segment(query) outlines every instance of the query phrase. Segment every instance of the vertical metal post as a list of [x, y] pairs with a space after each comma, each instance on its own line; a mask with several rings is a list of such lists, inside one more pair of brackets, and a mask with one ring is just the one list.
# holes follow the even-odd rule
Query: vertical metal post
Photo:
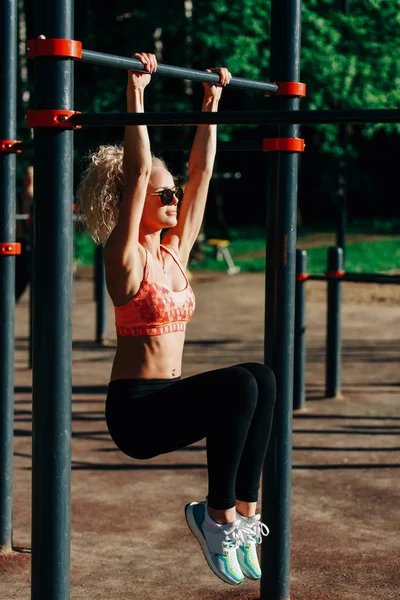
[[[12, 501], [13, 479], [13, 430], [14, 408], [14, 325], [15, 303], [15, 255], [0, 255], [0, 553], [9, 552], [12, 548]], [[1, 30], [0, 45], [0, 139], [16, 140], [16, 95], [17, 83], [16, 79], [17, 41], [17, 11], [16, 0], [1, 0], [0, 17]], [[0, 153], [0, 243], [15, 242], [16, 191], [16, 154]]]
[[32, 370], [33, 364], [33, 309], [34, 289], [33, 291], [34, 283], [34, 279], [33, 275], [34, 269], [34, 256], [35, 250], [34, 245], [34, 222], [32, 222], [31, 237], [31, 257], [30, 272], [31, 274], [29, 290], [29, 329], [28, 352], [28, 368]]
[[[28, 337], [29, 335], [28, 344], [28, 368], [32, 370], [33, 362], [33, 264], [31, 270], [31, 277], [29, 295], [29, 330]], [[33, 261], [33, 254], [34, 250], [33, 248], [34, 244], [32, 239], [32, 263]]]
[[[53, 127], [35, 128], [34, 144], [35, 191], [34, 216], [35, 253], [33, 323], [33, 402], [32, 543], [32, 600], [66, 600], [70, 598], [70, 491], [71, 469], [71, 436], [72, 270], [73, 227], [71, 206], [73, 202], [73, 132]], [[34, 84], [35, 109], [73, 109], [73, 62], [70, 58], [35, 57]], [[73, 39], [73, 0], [37, 0], [35, 15], [35, 34], [53, 38]]]
[[[340, 146], [345, 150], [345, 155], [339, 160], [338, 169], [338, 188], [337, 192], [338, 212], [338, 216], [336, 236], [336, 245], [343, 249], [343, 262], [345, 259], [346, 237], [347, 223], [347, 194], [348, 182], [347, 149], [347, 145], [349, 141], [349, 126], [345, 124], [340, 124], [338, 132], [338, 139]], [[342, 11], [346, 17], [350, 15], [350, 0], [340, 0]], [[345, 36], [343, 33], [343, 42], [345, 43]], [[345, 53], [345, 48], [342, 49]]]
[[[338, 211], [336, 237], [336, 245], [341, 248], [345, 253], [346, 243], [347, 217], [347, 167], [346, 158], [339, 159], [338, 171], [337, 208]], [[346, 148], [348, 142], [347, 125], [341, 125], [339, 131], [339, 141], [342, 147]]]
[[106, 288], [105, 277], [104, 254], [104, 247], [100, 244], [95, 247], [95, 259], [94, 278], [95, 290], [96, 312], [96, 342], [100, 343], [104, 342], [106, 334]]
[[327, 287], [327, 325], [326, 348], [326, 398], [336, 398], [341, 396], [341, 291], [342, 283], [340, 279], [340, 275], [343, 271], [343, 249], [335, 246], [328, 249], [328, 269], [327, 274], [337, 278], [328, 280]]
[[304, 409], [306, 400], [305, 389], [306, 348], [306, 291], [307, 269], [307, 254], [306, 250], [296, 249], [296, 280], [295, 303], [294, 367], [293, 390], [293, 410], [299, 410]]
[[[277, 381], [277, 398], [271, 440], [264, 466], [262, 482], [262, 507], [263, 521], [268, 523], [271, 532], [262, 545], [262, 559], [261, 600], [287, 600], [290, 593], [290, 544], [293, 386], [295, 275], [296, 227], [298, 170], [298, 154], [294, 152], [273, 152], [268, 154], [267, 231], [266, 287], [265, 345], [265, 361], [274, 371]], [[300, 82], [301, 0], [272, 0], [271, 15], [271, 44], [270, 75], [273, 81], [285, 81]], [[274, 98], [281, 109], [294, 110], [299, 109], [299, 99], [294, 97]], [[279, 129], [279, 137], [298, 137], [299, 125], [284, 124]]]

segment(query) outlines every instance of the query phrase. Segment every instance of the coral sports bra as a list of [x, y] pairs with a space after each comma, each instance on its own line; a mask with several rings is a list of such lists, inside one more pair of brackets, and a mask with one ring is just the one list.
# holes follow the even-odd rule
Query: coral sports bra
[[178, 257], [174, 250], [169, 246], [160, 245], [164, 251], [171, 255], [185, 277], [186, 285], [182, 291], [173, 291], [152, 281], [152, 268], [154, 259], [146, 248], [146, 264], [144, 270], [144, 276], [138, 291], [132, 299], [122, 306], [115, 306], [115, 320], [117, 336], [154, 336], [179, 331], [185, 331], [187, 323], [193, 315], [195, 307], [195, 299], [194, 294]]

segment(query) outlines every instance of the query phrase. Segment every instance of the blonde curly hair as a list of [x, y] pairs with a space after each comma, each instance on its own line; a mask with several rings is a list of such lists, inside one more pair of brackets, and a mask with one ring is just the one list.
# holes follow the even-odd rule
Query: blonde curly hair
[[[101, 145], [86, 157], [89, 163], [82, 175], [76, 191], [77, 211], [82, 227], [89, 233], [96, 244], [104, 244], [117, 223], [118, 215], [118, 208], [123, 194], [123, 154], [124, 150], [122, 144]], [[163, 159], [152, 155], [152, 170], [160, 168], [169, 169]]]

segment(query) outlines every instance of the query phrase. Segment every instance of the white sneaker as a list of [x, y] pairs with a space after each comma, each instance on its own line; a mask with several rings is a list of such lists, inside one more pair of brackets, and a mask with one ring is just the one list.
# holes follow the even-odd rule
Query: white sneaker
[[252, 517], [247, 518], [239, 514], [240, 525], [239, 526], [241, 539], [237, 551], [237, 556], [240, 567], [244, 575], [250, 579], [261, 579], [261, 573], [256, 547], [262, 543], [262, 535], [266, 536], [270, 533], [268, 527], [260, 521], [260, 515], [256, 515]]
[[221, 525], [214, 522], [208, 515], [205, 501], [199, 503], [195, 502], [186, 505], [185, 511], [186, 520], [189, 528], [198, 541], [201, 547], [207, 562], [212, 571], [222, 580], [227, 583], [234, 585], [242, 583], [244, 579], [243, 574], [240, 568], [236, 552], [240, 537], [239, 527], [240, 521], [238, 520], [226, 525]]

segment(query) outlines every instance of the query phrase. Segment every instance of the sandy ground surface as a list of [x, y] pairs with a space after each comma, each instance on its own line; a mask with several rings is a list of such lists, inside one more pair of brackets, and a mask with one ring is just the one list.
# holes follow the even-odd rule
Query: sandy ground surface
[[[294, 415], [291, 566], [291, 600], [398, 600], [400, 593], [400, 485], [399, 481], [400, 385], [400, 286], [349, 284], [343, 285], [343, 400], [324, 399], [326, 303], [324, 282], [307, 282], [307, 412]], [[186, 526], [183, 513], [186, 502], [203, 499], [206, 493], [205, 441], [179, 451], [143, 462], [130, 459], [116, 449], [106, 429], [104, 418], [104, 399], [114, 351], [113, 313], [109, 303], [108, 318], [109, 347], [95, 345], [95, 311], [91, 273], [88, 269], [77, 272], [73, 313], [73, 384], [71, 598], [75, 600], [194, 600], [259, 599], [260, 583], [247, 580], [238, 587], [228, 586], [215, 577], [207, 567], [199, 547]], [[263, 359], [264, 279], [263, 274], [240, 274], [233, 277], [203, 273], [192, 282], [197, 297], [197, 311], [188, 328], [184, 362], [184, 375], [239, 362]], [[28, 292], [17, 307], [16, 322], [15, 468], [14, 481], [14, 553], [0, 557], [0, 600], [30, 599], [31, 442], [31, 373], [27, 367]]]

